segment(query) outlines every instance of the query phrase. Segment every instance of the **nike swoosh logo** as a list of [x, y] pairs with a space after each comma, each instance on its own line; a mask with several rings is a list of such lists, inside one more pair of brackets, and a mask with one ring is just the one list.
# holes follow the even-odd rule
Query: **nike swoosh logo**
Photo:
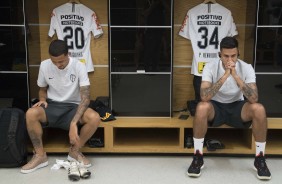
[[49, 76], [49, 79], [53, 79], [55, 77], [50, 78]]

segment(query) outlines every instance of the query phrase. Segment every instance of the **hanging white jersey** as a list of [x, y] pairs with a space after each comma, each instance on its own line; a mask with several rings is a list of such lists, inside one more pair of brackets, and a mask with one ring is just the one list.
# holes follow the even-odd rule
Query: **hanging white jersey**
[[95, 39], [103, 34], [103, 32], [95, 12], [90, 9], [83, 4], [67, 3], [54, 9], [51, 15], [51, 20], [50, 27], [48, 35], [52, 37], [56, 32], [58, 39], [66, 41], [68, 45], [69, 51], [70, 56], [78, 59], [82, 62], [86, 64], [87, 71], [90, 72], [95, 70], [93, 64], [90, 49], [91, 31]]
[[207, 4], [202, 3], [194, 7], [188, 11], [178, 35], [191, 40], [193, 52], [193, 59], [192, 64], [191, 73], [198, 76], [202, 76], [202, 72], [205, 64], [211, 61], [218, 59], [218, 53], [220, 50], [219, 46], [220, 42], [224, 37], [229, 36], [234, 36], [238, 34], [237, 30], [232, 17], [231, 11], [227, 9], [218, 3], [212, 4], [209, 3]]

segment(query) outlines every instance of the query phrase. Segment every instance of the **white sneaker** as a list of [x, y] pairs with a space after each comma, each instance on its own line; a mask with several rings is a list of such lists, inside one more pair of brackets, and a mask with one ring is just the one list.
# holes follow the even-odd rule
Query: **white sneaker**
[[80, 176], [81, 178], [86, 179], [90, 177], [91, 176], [91, 172], [89, 170], [82, 166], [79, 167]]
[[80, 180], [79, 164], [80, 163], [74, 162], [76, 161], [71, 161], [70, 164], [70, 166], [68, 170], [68, 178], [73, 181], [77, 181]]

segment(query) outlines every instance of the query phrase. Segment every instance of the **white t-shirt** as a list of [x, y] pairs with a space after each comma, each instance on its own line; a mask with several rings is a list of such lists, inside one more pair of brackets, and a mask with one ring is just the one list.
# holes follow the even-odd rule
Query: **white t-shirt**
[[232, 12], [221, 5], [217, 3], [213, 4], [206, 4], [202, 3], [194, 7], [188, 11], [178, 35], [191, 40], [193, 52], [194, 53], [193, 58], [192, 64], [191, 73], [198, 76], [202, 76], [202, 71], [205, 64], [219, 58], [218, 53], [220, 49], [219, 44], [222, 39], [227, 36], [234, 36], [238, 34], [231, 13]]
[[[238, 86], [234, 78], [230, 75], [216, 94], [212, 99], [213, 100], [223, 103], [231, 103], [237, 101], [244, 100], [243, 94], [239, 87]], [[218, 59], [219, 60], [214, 60], [213, 62], [207, 63], [203, 70], [202, 81], [207, 81], [212, 83], [213, 84], [217, 82], [224, 74], [225, 70], [222, 65], [222, 61]], [[245, 83], [255, 83], [256, 79], [255, 72], [251, 64], [248, 64], [243, 61], [238, 59], [235, 68], [238, 75]]]
[[94, 11], [93, 11], [84, 5], [80, 4], [66, 3], [54, 9], [51, 15], [51, 20], [50, 27], [48, 35], [52, 37], [56, 31], [58, 39], [67, 41], [70, 56], [79, 59], [81, 62], [86, 63], [86, 67], [88, 72], [94, 71], [94, 68], [90, 51], [91, 31], [96, 39], [103, 34], [102, 29], [98, 21], [98, 19]]
[[69, 64], [62, 70], [52, 63], [51, 59], [48, 59], [41, 62], [39, 72], [37, 83], [39, 87], [48, 87], [47, 92], [47, 98], [55, 101], [62, 102], [74, 103], [79, 104], [81, 100], [80, 93], [80, 87], [90, 85], [90, 83], [86, 69], [85, 65], [78, 60], [70, 57]]

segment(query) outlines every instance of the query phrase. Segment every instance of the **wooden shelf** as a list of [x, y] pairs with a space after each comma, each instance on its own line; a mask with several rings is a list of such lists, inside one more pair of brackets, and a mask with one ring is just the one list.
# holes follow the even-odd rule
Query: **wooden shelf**
[[141, 146], [151, 146], [156, 147], [175, 146], [175, 145], [179, 146], [179, 129], [175, 128], [115, 128], [114, 131], [114, 147], [129, 147], [134, 146], [132, 147]]
[[[82, 149], [82, 151], [88, 153], [193, 153], [193, 148], [184, 148], [184, 138], [188, 135], [192, 135], [193, 129], [193, 117], [190, 117], [186, 120], [182, 120], [178, 119], [178, 114], [176, 114], [171, 118], [153, 118], [119, 117], [114, 121], [108, 122], [101, 122], [100, 126], [96, 134], [102, 135], [104, 139], [104, 148], [91, 148], [86, 144]], [[225, 145], [225, 149], [219, 149], [215, 151], [207, 151], [205, 147], [204, 149], [205, 154], [254, 154], [255, 150], [254, 139], [252, 135], [252, 129], [237, 129], [224, 125], [216, 128], [209, 128], [205, 138], [219, 139]], [[69, 132], [57, 129], [48, 129], [44, 131], [43, 141], [45, 150], [50, 153], [66, 153], [69, 151], [68, 134]], [[267, 154], [282, 155], [282, 140], [281, 135], [282, 123], [282, 119], [278, 118], [268, 118], [269, 126], [266, 150]], [[32, 152], [32, 146], [29, 146], [29, 151]]]
[[268, 139], [266, 147], [267, 153], [268, 154], [280, 154], [281, 156], [282, 152], [282, 141], [281, 130], [275, 129], [272, 129], [268, 130]]

